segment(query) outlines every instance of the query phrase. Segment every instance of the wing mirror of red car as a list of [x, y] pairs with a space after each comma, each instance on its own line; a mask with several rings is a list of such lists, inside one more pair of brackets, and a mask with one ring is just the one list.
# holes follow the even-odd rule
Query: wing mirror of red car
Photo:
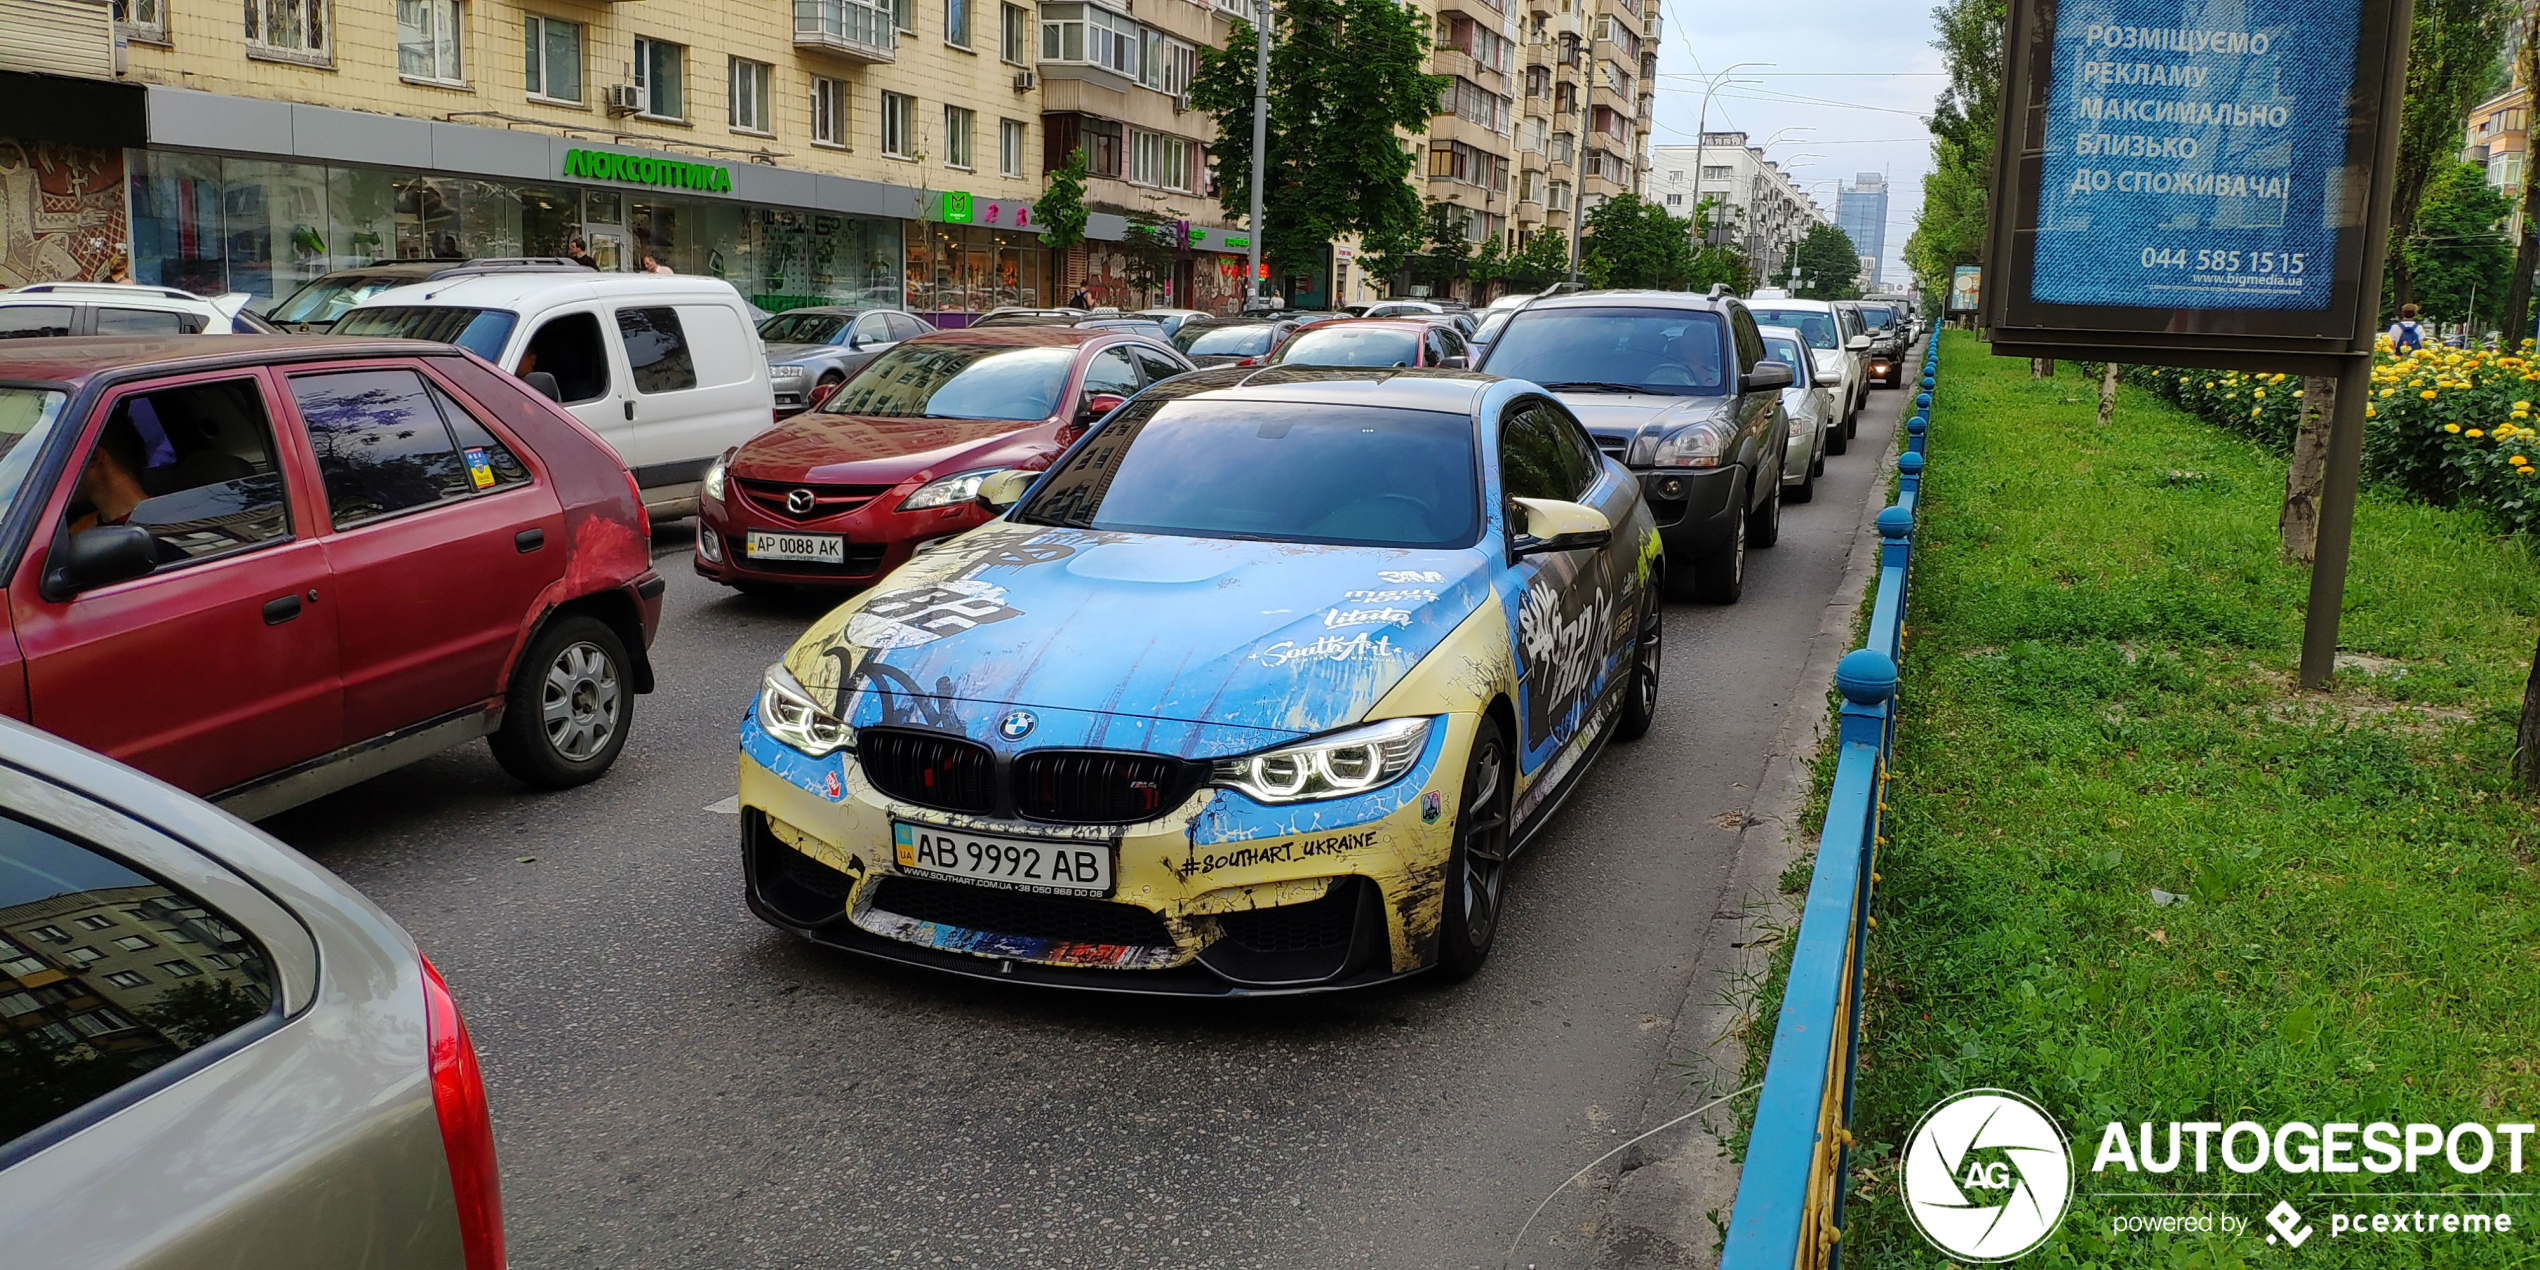
[[839, 381], [823, 382], [816, 386], [808, 398], [807, 410], [816, 410], [835, 394], [842, 385]]
[[563, 399], [560, 386], [555, 376], [549, 372], [532, 370], [521, 377], [527, 386], [550, 400], [561, 404]]
[[98, 526], [72, 535], [57, 561], [47, 570], [42, 591], [48, 599], [61, 600], [86, 590], [153, 573], [157, 562], [157, 542], [144, 527], [133, 525]]
[[1124, 403], [1126, 399], [1122, 394], [1106, 392], [1095, 392], [1085, 398], [1076, 422], [1080, 424], [1089, 423], [1106, 415]]

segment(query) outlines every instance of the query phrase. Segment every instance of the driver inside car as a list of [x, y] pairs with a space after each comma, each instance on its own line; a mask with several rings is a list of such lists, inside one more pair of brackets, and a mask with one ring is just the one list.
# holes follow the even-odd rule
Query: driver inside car
[[150, 496], [139, 478], [146, 458], [139, 432], [128, 419], [119, 417], [109, 421], [101, 433], [76, 488], [69, 529], [74, 534], [91, 528], [126, 524], [136, 506]]

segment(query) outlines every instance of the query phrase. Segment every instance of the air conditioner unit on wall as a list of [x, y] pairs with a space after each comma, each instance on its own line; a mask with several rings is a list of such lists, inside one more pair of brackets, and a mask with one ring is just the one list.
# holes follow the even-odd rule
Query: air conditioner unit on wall
[[1193, 109], [1192, 99], [1187, 91], [1173, 95], [1173, 108], [1177, 114], [1185, 113]]
[[1031, 71], [1022, 71], [1015, 75], [1012, 82], [1012, 87], [1015, 92], [1028, 92], [1034, 89], [1037, 81], [1036, 74]]
[[633, 84], [616, 84], [608, 87], [603, 96], [605, 109], [614, 114], [619, 114], [640, 112], [645, 106], [644, 90]]

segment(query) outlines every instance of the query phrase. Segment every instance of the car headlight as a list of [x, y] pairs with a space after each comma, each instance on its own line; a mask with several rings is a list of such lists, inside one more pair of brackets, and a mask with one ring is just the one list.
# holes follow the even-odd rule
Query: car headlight
[[781, 662], [767, 669], [757, 705], [757, 719], [762, 729], [773, 738], [811, 757], [821, 757], [843, 749], [852, 750], [854, 731], [815, 702]]
[[1794, 439], [1807, 435], [1811, 424], [1809, 417], [1803, 414], [1793, 413], [1788, 416], [1788, 435]]
[[730, 453], [715, 458], [709, 465], [702, 476], [701, 485], [705, 497], [721, 502], [726, 497], [726, 470]]
[[1408, 772], [1424, 749], [1431, 722], [1429, 718], [1402, 718], [1366, 725], [1247, 756], [1216, 761], [1210, 784], [1237, 790], [1259, 802], [1277, 804], [1335, 798], [1365, 792], [1390, 783]]
[[984, 480], [1004, 469], [984, 469], [961, 473], [931, 481], [911, 493], [899, 506], [899, 510], [912, 511], [953, 505], [974, 500]]
[[1656, 467], [1712, 467], [1721, 464], [1733, 434], [1725, 423], [1715, 419], [1693, 424], [1671, 433], [1659, 442], [1653, 462]]

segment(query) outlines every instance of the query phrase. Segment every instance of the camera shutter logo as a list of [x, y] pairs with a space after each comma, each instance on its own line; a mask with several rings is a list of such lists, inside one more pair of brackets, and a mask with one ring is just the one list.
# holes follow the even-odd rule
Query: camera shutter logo
[[1928, 1110], [1908, 1140], [1901, 1184], [1908, 1211], [1918, 1230], [1942, 1252], [1966, 1261], [1988, 1263], [2011, 1261], [2041, 1246], [2057, 1230], [2070, 1205], [2072, 1178], [2070, 1146], [2058, 1123], [2033, 1101], [2005, 1090], [1977, 1089], [1955, 1095]]

